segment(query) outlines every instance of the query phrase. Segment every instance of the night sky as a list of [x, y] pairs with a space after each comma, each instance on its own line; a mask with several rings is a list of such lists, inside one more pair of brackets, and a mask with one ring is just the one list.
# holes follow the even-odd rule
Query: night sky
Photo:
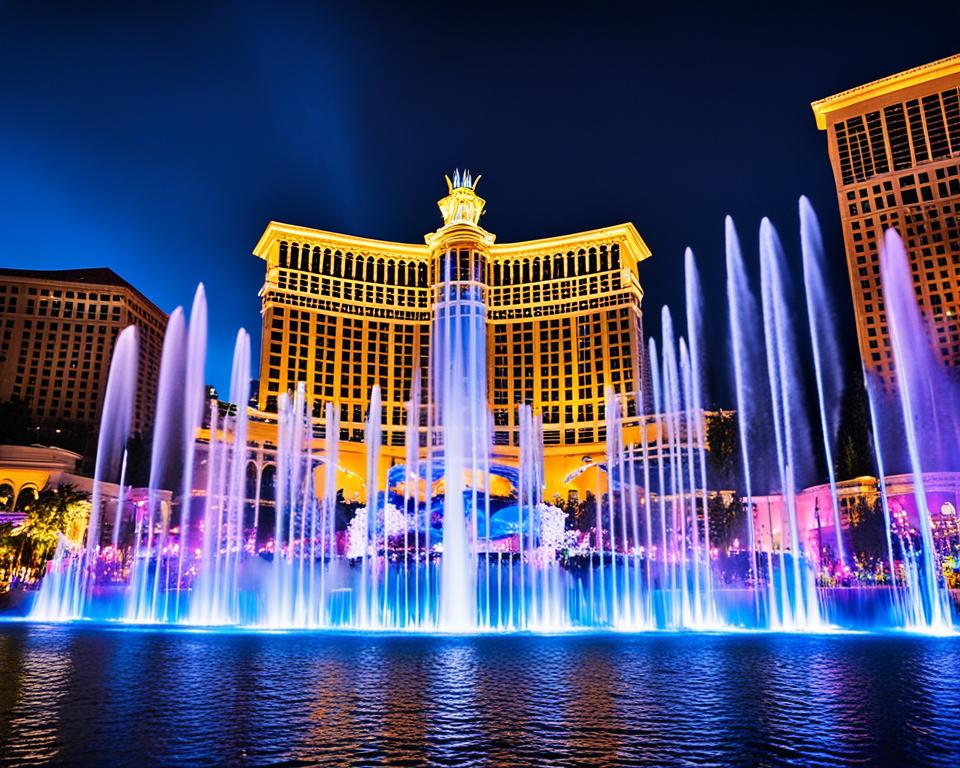
[[960, 51], [960, 4], [904, 3], [835, 8], [797, 4], [789, 14], [770, 3], [754, 14], [693, 7], [615, 13], [596, 3], [576, 9], [513, 10], [487, 3], [445, 3], [440, 8], [272, 3], [269, 8], [213, 3], [140, 9], [139, 4], [0, 2], [0, 266], [31, 268], [111, 267], [166, 311], [190, 302], [196, 283], [205, 282], [211, 307], [209, 380], [225, 392], [236, 328], [246, 326], [259, 350], [259, 290], [265, 270], [251, 251], [269, 219], [374, 238], [415, 242], [442, 223], [435, 202], [446, 192], [442, 174], [466, 166], [484, 177], [477, 191], [489, 201], [484, 226], [504, 242], [557, 235], [631, 220], [655, 254], [642, 268], [647, 332], [657, 332], [662, 303], [682, 312], [684, 246], [694, 247], [705, 281], [716, 399], [727, 406], [723, 289], [723, 217], [734, 215], [747, 252], [753, 253], [761, 216], [773, 219], [799, 271], [796, 197], [809, 195], [821, 217], [846, 346], [854, 344], [837, 206], [824, 135], [816, 129], [809, 101]]

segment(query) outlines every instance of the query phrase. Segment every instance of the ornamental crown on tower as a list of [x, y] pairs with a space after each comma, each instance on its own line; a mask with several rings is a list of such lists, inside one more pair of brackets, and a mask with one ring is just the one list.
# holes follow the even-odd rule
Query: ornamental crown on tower
[[438, 202], [444, 221], [445, 225], [462, 223], [479, 226], [479, 219], [484, 211], [485, 201], [476, 194], [475, 189], [481, 177], [479, 174], [474, 180], [469, 170], [465, 170], [462, 176], [457, 168], [454, 172], [452, 180], [447, 174], [445, 178], [448, 188], [448, 195]]

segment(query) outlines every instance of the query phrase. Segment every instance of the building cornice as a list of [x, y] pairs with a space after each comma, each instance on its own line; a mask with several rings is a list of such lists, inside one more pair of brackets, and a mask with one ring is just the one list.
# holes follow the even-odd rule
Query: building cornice
[[495, 244], [491, 249], [491, 254], [495, 257], [512, 257], [562, 251], [592, 243], [617, 242], [624, 244], [632, 257], [638, 262], [650, 257], [651, 251], [633, 224], [628, 222], [619, 225], [560, 236], [513, 243]]
[[[330, 232], [271, 221], [253, 251], [255, 256], [266, 260], [274, 243], [279, 240], [287, 240], [329, 245], [364, 254], [374, 253], [395, 255], [419, 259], [428, 258], [432, 246], [454, 231], [467, 225], [460, 224], [450, 225], [426, 236], [426, 243], [422, 245], [385, 241]], [[594, 243], [615, 242], [621, 243], [635, 263], [651, 257], [651, 251], [633, 224], [628, 222], [618, 225], [564, 235], [512, 243], [493, 243], [494, 235], [478, 227], [471, 227], [489, 247], [491, 255], [496, 258], [504, 258], [566, 251]]]
[[865, 101], [927, 83], [934, 80], [953, 75], [960, 75], [960, 53], [886, 77], [811, 103], [818, 129], [825, 130], [828, 123], [828, 116], [832, 113], [847, 109]]
[[425, 244], [421, 245], [378, 240], [370, 238], [354, 236], [271, 221], [268, 225], [253, 251], [255, 256], [266, 260], [274, 241], [287, 239], [298, 242], [323, 243], [362, 253], [386, 253], [420, 259], [426, 258], [429, 254], [429, 250]]

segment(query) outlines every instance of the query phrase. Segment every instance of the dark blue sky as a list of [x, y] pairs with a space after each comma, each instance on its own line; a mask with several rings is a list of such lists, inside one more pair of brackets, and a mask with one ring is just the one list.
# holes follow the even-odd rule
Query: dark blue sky
[[657, 332], [662, 303], [681, 311], [683, 248], [694, 247], [704, 276], [714, 364], [723, 369], [723, 216], [734, 215], [748, 252], [754, 250], [760, 217], [770, 215], [796, 261], [797, 196], [807, 193], [820, 213], [833, 266], [830, 277], [846, 323], [849, 301], [836, 201], [823, 133], [816, 131], [809, 101], [960, 50], [960, 5], [912, 3], [822, 6], [798, 4], [783, 12], [770, 2], [754, 13], [704, 8], [605, 10], [603, 5], [518, 11], [492, 4], [444, 4], [439, 8], [352, 4], [160, 4], [144, 10], [136, 4], [0, 2], [0, 230], [0, 265], [27, 268], [110, 266], [167, 311], [190, 301], [196, 282], [206, 283], [211, 309], [209, 379], [225, 390], [236, 327], [248, 327], [259, 350], [259, 291], [264, 267], [250, 253], [269, 219], [378, 238], [417, 242], [441, 222], [434, 202], [446, 191], [441, 174], [459, 165], [484, 174], [479, 192], [489, 201], [485, 225], [503, 241], [541, 237], [633, 220], [655, 254], [643, 270], [648, 331]]

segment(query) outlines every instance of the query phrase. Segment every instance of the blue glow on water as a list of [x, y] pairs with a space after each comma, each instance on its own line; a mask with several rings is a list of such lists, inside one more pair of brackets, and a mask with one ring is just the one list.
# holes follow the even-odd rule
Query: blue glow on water
[[404, 633], [252, 632], [160, 627], [141, 630], [120, 625], [0, 625], [0, 753], [6, 763], [25, 765], [82, 761], [91, 764], [195, 765], [303, 763], [323, 765], [421, 764], [710, 765], [948, 765], [960, 758], [960, 646], [953, 640], [896, 634], [670, 633], [620, 634], [413, 636]]

